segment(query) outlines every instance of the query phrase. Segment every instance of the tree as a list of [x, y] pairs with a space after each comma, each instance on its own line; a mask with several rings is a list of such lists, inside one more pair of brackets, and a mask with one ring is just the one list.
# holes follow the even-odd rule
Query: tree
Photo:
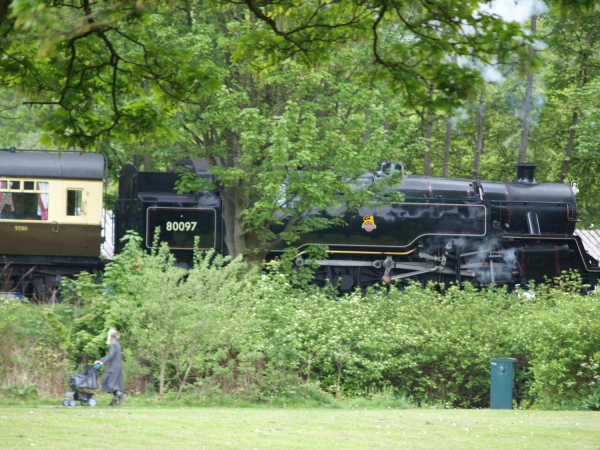
[[485, 92], [481, 91], [477, 111], [477, 135], [475, 151], [475, 155], [473, 167], [473, 171], [472, 178], [479, 178], [480, 166], [480, 161], [483, 148], [483, 135], [485, 98]]
[[[582, 89], [588, 82], [590, 78], [590, 57], [594, 52], [594, 44], [598, 45], [597, 30], [600, 20], [600, 11], [592, 19], [589, 23], [585, 34], [575, 33], [570, 34], [575, 38], [575, 41], [565, 42], [564, 45], [569, 52], [575, 52], [575, 55], [570, 54], [572, 59], [574, 57], [579, 60], [579, 66], [577, 71], [576, 86], [576, 90]], [[569, 136], [566, 148], [566, 155], [564, 159], [561, 175], [562, 183], [566, 180], [573, 150], [576, 128], [579, 118], [579, 105], [576, 105], [573, 109], [571, 124], [569, 131]]]
[[[245, 62], [232, 60], [231, 55], [237, 44], [237, 35], [249, 33], [256, 25], [244, 19], [239, 8], [223, 7], [219, 10], [193, 10], [197, 21], [188, 30], [203, 44], [195, 49], [198, 59], [211, 61], [213, 73], [219, 73], [222, 86], [203, 105], [187, 104], [175, 118], [183, 140], [181, 154], [206, 158], [213, 176], [213, 189], [217, 189], [223, 199], [227, 246], [231, 256], [243, 255], [247, 261], [262, 261], [269, 250], [286, 246], [302, 232], [326, 228], [337, 222], [343, 208], [352, 208], [372, 200], [380, 188], [360, 181], [366, 170], [376, 169], [377, 161], [399, 161], [415, 123], [403, 116], [403, 105], [398, 99], [390, 98], [381, 82], [365, 89], [360, 73], [365, 64], [365, 50], [361, 45], [342, 51], [327, 66], [308, 70], [301, 64], [292, 60], [259, 76], [252, 73]], [[206, 187], [193, 174], [185, 177], [181, 187], [186, 190]], [[317, 211], [336, 211], [333, 219], [323, 218]], [[185, 26], [185, 16], [180, 16], [180, 26]]]
[[450, 147], [451, 146], [452, 128], [452, 119], [451, 117], [446, 120], [446, 131], [444, 147], [443, 168], [443, 177], [448, 177]]
[[[431, 173], [431, 158], [430, 154], [432, 142], [433, 129], [434, 123], [434, 111], [433, 106], [430, 105], [427, 109], [426, 124], [426, 134], [424, 158], [424, 170], [423, 172], [425, 176], [429, 176]], [[429, 87], [429, 98], [432, 103], [434, 96], [434, 87], [432, 83]]]
[[[425, 4], [419, 1], [393, 1], [387, 2], [346, 0], [326, 3], [309, 1], [300, 4], [279, 0], [243, 0], [249, 9], [261, 20], [269, 26], [273, 32], [246, 36], [243, 41], [243, 49], [262, 53], [265, 67], [291, 55], [310, 63], [328, 58], [333, 48], [355, 41], [366, 41], [370, 43], [375, 64], [372, 73], [378, 78], [388, 80], [394, 89], [405, 97], [412, 106], [430, 105], [429, 86], [433, 83], [442, 94], [433, 103], [434, 107], [444, 109], [462, 99], [475, 96], [482, 86], [481, 65], [502, 63], [515, 54], [525, 55], [526, 49], [523, 44], [530, 41], [517, 22], [505, 22], [489, 6], [473, 0]], [[461, 64], [468, 59], [473, 64]]]
[[8, 148], [13, 147], [17, 148], [38, 149], [42, 148], [39, 141], [43, 132], [37, 127], [35, 110], [22, 104], [22, 100], [17, 95], [15, 91], [8, 88], [0, 88], [0, 127], [3, 131], [0, 140], [0, 148]]
[[[526, 92], [524, 104], [523, 121], [523, 127], [521, 137], [518, 163], [526, 163], [527, 148], [529, 136], [531, 116], [532, 95], [533, 89], [533, 75], [532, 70], [528, 67], [527, 72]], [[531, 31], [533, 35], [535, 35], [537, 22], [537, 16], [534, 15], [531, 20]], [[535, 53], [535, 49], [533, 45], [529, 48], [529, 58], [533, 61]]]
[[42, 142], [48, 146], [51, 138], [59, 146], [96, 149], [114, 142], [129, 144], [145, 139], [174, 140], [174, 135], [167, 125], [167, 118], [180, 102], [195, 101], [215, 86], [214, 78], [201, 67], [188, 49], [190, 36], [179, 36], [177, 29], [166, 25], [172, 7], [152, 2], [92, 2], [84, 0], [77, 4], [59, 3], [31, 0], [15, 0], [11, 2], [12, 14], [0, 21], [0, 33], [3, 37], [0, 47], [0, 83], [18, 86], [27, 96], [25, 103], [37, 107], [42, 111], [41, 126], [48, 134]]

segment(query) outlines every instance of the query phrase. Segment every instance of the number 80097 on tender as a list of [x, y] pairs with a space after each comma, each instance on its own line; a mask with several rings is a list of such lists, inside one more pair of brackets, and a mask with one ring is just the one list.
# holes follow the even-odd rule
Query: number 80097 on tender
[[197, 225], [197, 222], [172, 222], [168, 221], [170, 222], [166, 222], [166, 230], [169, 231], [194, 231]]

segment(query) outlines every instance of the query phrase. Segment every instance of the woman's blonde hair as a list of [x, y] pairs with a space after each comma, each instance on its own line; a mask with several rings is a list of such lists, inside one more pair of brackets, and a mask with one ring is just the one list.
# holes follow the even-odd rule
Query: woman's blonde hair
[[107, 344], [111, 344], [113, 341], [117, 341], [119, 339], [119, 335], [116, 329], [111, 329], [108, 331], [107, 338]]

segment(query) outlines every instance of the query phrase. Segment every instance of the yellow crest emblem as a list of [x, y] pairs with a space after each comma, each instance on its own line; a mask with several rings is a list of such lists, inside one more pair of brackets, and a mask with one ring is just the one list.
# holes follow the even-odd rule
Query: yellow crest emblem
[[377, 228], [375, 223], [374, 216], [372, 215], [366, 215], [364, 216], [363, 217], [363, 221], [362, 228], [366, 230], [364, 231], [370, 232], [373, 230]]

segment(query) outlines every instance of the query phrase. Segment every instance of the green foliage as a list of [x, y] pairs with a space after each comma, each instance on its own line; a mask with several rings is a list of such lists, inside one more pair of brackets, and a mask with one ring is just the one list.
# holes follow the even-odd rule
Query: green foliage
[[70, 339], [70, 332], [73, 328], [72, 309], [57, 306], [53, 307], [32, 305], [16, 300], [0, 300], [0, 378], [6, 387], [5, 394], [17, 399], [22, 399], [32, 395], [34, 388], [28, 385], [34, 385], [42, 392], [53, 395], [64, 394], [62, 385], [68, 365], [67, 358], [71, 350]]
[[9, 36], [2, 44], [2, 52], [11, 58], [4, 58], [0, 68], [0, 82], [21, 88], [27, 95], [28, 103], [43, 109], [39, 122], [46, 135], [41, 138], [45, 146], [51, 143], [62, 147], [109, 148], [108, 137], [124, 144], [130, 144], [149, 139], [167, 141], [174, 139], [174, 134], [165, 121], [177, 108], [177, 101], [196, 101], [218, 85], [213, 76], [197, 64], [189, 47], [189, 36], [181, 36], [174, 29], [167, 26], [172, 7], [155, 2], [118, 3], [110, 1], [95, 3], [86, 2], [77, 8], [51, 2], [32, 0], [16, 0], [12, 2], [11, 17], [0, 22], [4, 37]]
[[0, 397], [4, 397], [13, 400], [24, 400], [33, 399], [38, 397], [38, 388], [37, 383], [33, 383], [28, 385], [4, 385], [0, 386]]
[[[239, 6], [222, 5], [214, 8], [193, 8], [195, 22], [188, 25], [186, 10], [174, 16], [182, 30], [194, 34], [196, 57], [218, 75], [222, 85], [205, 103], [184, 105], [172, 122], [180, 135], [181, 156], [206, 158], [214, 179], [210, 188], [219, 191], [229, 214], [223, 215], [227, 230], [240, 230], [226, 235], [228, 252], [234, 256], [244, 254], [246, 261], [262, 261], [268, 250], [275, 247], [284, 248], [304, 232], [323, 229], [340, 222], [341, 207], [352, 208], [374, 201], [387, 185], [398, 182], [398, 176], [371, 184], [360, 182], [365, 171], [375, 169], [380, 161], [399, 161], [407, 148], [419, 146], [410, 139], [417, 122], [403, 115], [403, 101], [399, 98], [390, 98], [388, 88], [384, 83], [377, 82], [366, 88], [362, 70], [370, 66], [369, 49], [361, 45], [339, 51], [329, 64], [309, 69], [293, 58], [275, 68], [256, 74], [247, 60], [231, 58], [231, 53], [239, 41], [239, 36], [250, 34], [262, 26], [247, 20]], [[183, 192], [208, 188], [206, 181], [188, 173], [178, 186]], [[330, 216], [308, 213], [328, 209]]]
[[[288, 3], [272, 0], [259, 3], [249, 0], [246, 3], [254, 14], [274, 32], [268, 32], [262, 28], [241, 37], [238, 49], [240, 55], [254, 54], [267, 70], [279, 60], [293, 56], [306, 63], [315, 65], [324, 61], [329, 63], [340, 46], [353, 46], [357, 42], [367, 42], [371, 52], [370, 59], [376, 63], [365, 71], [376, 79], [388, 82], [396, 93], [401, 93], [413, 107], [433, 105], [443, 110], [459, 100], [475, 95], [483, 82], [478, 65], [509, 60], [509, 56], [526, 52], [522, 42], [529, 40], [517, 22], [505, 22], [498, 16], [489, 12], [477, 1], [448, 2], [424, 5], [414, 1], [360, 2], [349, 0], [329, 3], [324, 9], [319, 2]], [[435, 83], [443, 94], [431, 100], [429, 93], [430, 83]]]
[[582, 408], [596, 411], [600, 411], [600, 388], [596, 387], [584, 400], [582, 403]]
[[[12, 338], [0, 340], [2, 379], [10, 379], [16, 368], [27, 373], [66, 373], [58, 358], [73, 363], [102, 356], [107, 328], [116, 327], [121, 333], [130, 387], [135, 376], [150, 375], [150, 391], [167, 400], [183, 399], [190, 402], [212, 402], [245, 401], [272, 404], [293, 403], [304, 399], [310, 403], [327, 404], [345, 399], [369, 398], [391, 405], [409, 401], [450, 407], [486, 407], [489, 403], [490, 359], [508, 356], [517, 358], [516, 403], [521, 408], [597, 408], [599, 373], [600, 299], [596, 291], [581, 296], [581, 279], [569, 273], [535, 289], [535, 297], [499, 288], [482, 290], [469, 286], [409, 286], [336, 296], [332, 291], [311, 286], [297, 287], [294, 275], [277, 272], [275, 263], [268, 272], [251, 270], [243, 263], [211, 253], [197, 253], [189, 272], [175, 266], [165, 246], [151, 253], [142, 252], [136, 235], [131, 234], [125, 250], [98, 282], [84, 275], [66, 283], [65, 295], [69, 302], [54, 310], [3, 301], [0, 330]], [[32, 375], [29, 382], [37, 382], [42, 393], [53, 392]], [[28, 345], [31, 358], [16, 357]]]

